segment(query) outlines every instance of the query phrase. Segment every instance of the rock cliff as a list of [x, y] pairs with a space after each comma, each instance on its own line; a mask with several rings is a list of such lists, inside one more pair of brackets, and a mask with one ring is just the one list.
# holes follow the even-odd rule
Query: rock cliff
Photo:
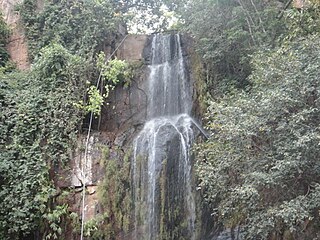
[[[122, 164], [124, 158], [130, 151], [132, 142], [134, 137], [140, 129], [144, 121], [147, 102], [147, 97], [145, 93], [145, 82], [147, 71], [147, 67], [145, 64], [145, 50], [148, 44], [148, 36], [144, 35], [129, 35], [117, 51], [117, 58], [128, 61], [134, 69], [135, 75], [128, 87], [119, 86], [112, 92], [103, 106], [100, 117], [93, 120], [93, 129], [89, 140], [87, 160], [84, 157], [84, 149], [86, 138], [86, 134], [82, 135], [79, 140], [77, 149], [74, 153], [67, 169], [57, 169], [55, 176], [55, 185], [61, 189], [74, 189], [73, 193], [68, 197], [68, 203], [71, 207], [71, 211], [77, 212], [80, 217], [82, 208], [81, 190], [83, 182], [85, 182], [87, 193], [85, 201], [85, 221], [92, 219], [100, 213], [105, 211], [102, 207], [101, 198], [98, 197], [98, 187], [103, 184], [106, 173], [106, 165], [111, 161]], [[66, 239], [77, 239], [78, 235], [68, 231]], [[85, 164], [85, 179], [81, 173], [81, 168]], [[85, 121], [83, 126], [84, 130], [88, 128], [88, 123]], [[131, 176], [125, 176], [129, 181]], [[107, 156], [104, 155], [107, 150]]]
[[7, 49], [10, 55], [12, 61], [16, 64], [17, 68], [21, 70], [25, 70], [29, 68], [30, 64], [28, 58], [28, 49], [27, 40], [22, 26], [21, 26], [19, 13], [15, 10], [18, 4], [24, 1], [22, 0], [0, 0], [0, 6], [5, 21], [8, 25], [10, 29], [11, 33], [9, 39], [8, 46], [7, 44]]

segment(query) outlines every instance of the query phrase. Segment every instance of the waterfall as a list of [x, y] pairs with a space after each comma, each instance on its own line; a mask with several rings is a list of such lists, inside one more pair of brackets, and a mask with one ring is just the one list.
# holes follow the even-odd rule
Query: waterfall
[[195, 123], [190, 116], [192, 104], [192, 87], [186, 69], [181, 47], [180, 35], [162, 35], [158, 34], [153, 36], [152, 45], [152, 56], [148, 81], [148, 92], [147, 121], [143, 128], [134, 141], [134, 153], [132, 165], [135, 234], [135, 239], [155, 240], [160, 239], [195, 239], [195, 205], [192, 188], [191, 163], [189, 154], [191, 145], [194, 139], [194, 127]]

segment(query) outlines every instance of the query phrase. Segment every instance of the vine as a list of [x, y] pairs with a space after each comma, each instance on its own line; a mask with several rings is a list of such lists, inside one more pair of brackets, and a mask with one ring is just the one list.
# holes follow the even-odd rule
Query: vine
[[[62, 227], [70, 209], [65, 203], [61, 203], [56, 199], [61, 193], [54, 185], [53, 180], [58, 169], [67, 164], [78, 138], [81, 123], [86, 113], [91, 112], [97, 115], [101, 112], [101, 106], [111, 90], [118, 84], [128, 85], [130, 76], [129, 66], [123, 61], [115, 59], [105, 63], [105, 56], [97, 53], [104, 50], [107, 46], [113, 48], [118, 35], [118, 28], [123, 18], [117, 11], [113, 2], [92, 0], [81, 1], [51, 0], [45, 2], [43, 9], [38, 9], [37, 0], [25, 0], [18, 8], [25, 28], [29, 47], [29, 53], [33, 68], [28, 72], [21, 73], [17, 72], [10, 73], [0, 70], [0, 204], [0, 240], [33, 238], [37, 235], [42, 239], [61, 239], [63, 231]], [[8, 58], [2, 47], [6, 42], [8, 31], [4, 24], [0, 20], [0, 47], [1, 67]], [[106, 85], [103, 95], [94, 85], [100, 73]], [[79, 220], [74, 212], [69, 216], [77, 225]], [[90, 225], [85, 230], [90, 233]]]
[[31, 71], [23, 74], [19, 73], [4, 74], [0, 75], [0, 134], [0, 156], [1, 160], [0, 167], [0, 239], [17, 239], [31, 235], [40, 226], [39, 232], [49, 232], [52, 225], [47, 221], [53, 201], [58, 192], [52, 184], [52, 177], [56, 170], [55, 166], [66, 163], [77, 139], [77, 126], [83, 115], [79, 109], [75, 107], [73, 103], [80, 100], [84, 92], [83, 84], [87, 74], [83, 68], [84, 60], [71, 54], [59, 44], [52, 44], [42, 50]]
[[22, 4], [19, 9], [22, 19], [25, 25], [28, 39], [31, 58], [35, 57], [40, 49], [53, 41], [58, 42], [72, 52], [91, 60], [99, 50], [103, 50], [106, 39], [111, 39], [117, 35], [117, 29], [121, 21], [121, 16], [117, 15], [113, 6], [109, 1], [97, 1], [93, 0], [85, 1], [74, 1], [60, 0], [56, 1], [52, 0], [46, 2], [44, 7], [41, 11], [37, 11], [37, 1], [33, 0], [25, 0]]
[[7, 25], [4, 20], [1, 11], [0, 14], [0, 68], [6, 67], [5, 66], [9, 59], [9, 55], [7, 49], [6, 51], [5, 46], [7, 43], [9, 35], [9, 31], [10, 32]]
[[126, 86], [130, 84], [130, 81], [133, 77], [133, 70], [127, 62], [123, 60], [119, 60], [116, 58], [112, 60], [106, 61], [106, 57], [104, 52], [100, 52], [97, 57], [97, 67], [100, 71], [99, 81], [102, 79], [105, 84], [103, 87], [105, 89], [98, 89], [97, 86], [91, 85], [90, 82], [87, 82], [88, 85], [87, 90], [87, 98], [88, 98], [86, 102], [81, 101], [76, 105], [81, 109], [88, 113], [92, 112], [95, 117], [99, 116], [101, 112], [101, 108], [105, 101], [109, 97], [110, 91], [114, 90], [115, 86], [122, 84], [122, 85]]

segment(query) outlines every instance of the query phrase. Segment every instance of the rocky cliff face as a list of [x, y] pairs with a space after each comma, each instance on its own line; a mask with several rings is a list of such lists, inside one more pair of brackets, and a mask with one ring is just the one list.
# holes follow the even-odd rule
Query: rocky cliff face
[[[134, 70], [135, 75], [128, 86], [118, 86], [110, 95], [103, 107], [101, 116], [93, 121], [93, 130], [90, 134], [87, 159], [84, 155], [84, 149], [86, 138], [86, 133], [79, 137], [78, 147], [71, 157], [69, 166], [61, 168], [57, 166], [53, 169], [56, 187], [62, 190], [69, 190], [70, 194], [63, 201], [70, 206], [70, 210], [77, 213], [81, 218], [82, 206], [81, 190], [84, 182], [87, 190], [85, 199], [84, 216], [86, 222], [103, 213], [108, 214], [112, 220], [108, 223], [116, 233], [116, 239], [135, 239], [130, 234], [131, 223], [127, 223], [125, 205], [113, 207], [115, 200], [126, 204], [126, 192], [112, 187], [109, 182], [108, 188], [105, 187], [109, 177], [113, 182], [116, 178], [120, 178], [120, 186], [129, 189], [131, 180], [130, 167], [123, 173], [125, 159], [129, 157], [132, 151], [133, 141], [144, 125], [147, 115], [147, 106], [149, 101], [147, 93], [147, 80], [150, 70], [147, 65], [151, 62], [151, 37], [146, 35], [129, 35], [117, 51], [117, 57], [129, 62]], [[8, 49], [12, 59], [20, 70], [29, 69], [28, 52], [26, 38], [19, 22], [19, 15], [14, 11], [15, 5], [21, 3], [23, 0], [0, 0], [1, 7], [6, 21], [12, 30]], [[181, 41], [184, 48], [183, 54], [187, 56], [190, 52], [186, 46], [190, 46], [190, 39], [182, 37]], [[65, 239], [79, 239], [79, 235], [70, 229], [66, 233]], [[117, 172], [110, 171], [111, 163], [115, 163]], [[192, 108], [194, 113], [198, 111], [196, 103]], [[193, 98], [198, 98], [198, 93], [194, 89]], [[104, 200], [102, 191], [107, 192], [107, 196]], [[120, 190], [120, 200], [115, 199]], [[110, 54], [111, 49], [106, 49], [106, 55]], [[83, 176], [82, 169], [84, 165], [85, 171], [85, 176]], [[88, 128], [87, 123], [85, 122], [83, 128]], [[37, 6], [41, 8], [41, 0]], [[191, 68], [186, 69], [192, 73]]]
[[[103, 204], [98, 196], [98, 187], [104, 184], [105, 179], [108, 174], [108, 163], [116, 163], [121, 166], [125, 157], [130, 152], [132, 141], [144, 122], [147, 102], [147, 97], [145, 91], [145, 84], [147, 69], [145, 62], [145, 50], [148, 46], [148, 36], [144, 35], [128, 35], [117, 52], [117, 58], [126, 60], [132, 65], [135, 70], [135, 75], [128, 87], [122, 86], [118, 86], [115, 90], [111, 92], [109, 97], [103, 106], [101, 116], [93, 120], [93, 129], [89, 140], [87, 160], [84, 157], [84, 149], [86, 138], [86, 134], [82, 135], [79, 140], [77, 149], [72, 156], [71, 161], [67, 169], [56, 169], [55, 178], [56, 185], [61, 189], [74, 189], [73, 193], [69, 195], [67, 202], [71, 206], [71, 210], [81, 215], [82, 206], [81, 191], [83, 182], [85, 182], [87, 193], [85, 201], [85, 215], [84, 217], [86, 222], [103, 212], [108, 211], [111, 215], [116, 209], [107, 210], [103, 208]], [[78, 239], [78, 235], [69, 231], [65, 239]], [[83, 178], [81, 170], [83, 165], [85, 166], [85, 178]], [[130, 175], [123, 176], [125, 181], [130, 181]], [[85, 122], [83, 128], [88, 128], [88, 124]], [[113, 196], [108, 196], [111, 200]], [[117, 193], [109, 193], [113, 195]], [[117, 228], [115, 225], [111, 227]]]
[[0, 7], [4, 17], [5, 22], [7, 23], [11, 31], [10, 37], [9, 38], [9, 42], [7, 46], [7, 49], [10, 55], [12, 61], [16, 64], [17, 68], [21, 70], [25, 70], [29, 68], [30, 64], [28, 58], [28, 49], [27, 40], [22, 27], [20, 23], [20, 17], [17, 11], [15, 11], [16, 6], [24, 0], [0, 0]]
[[[72, 211], [76, 212], [80, 215], [82, 207], [81, 192], [83, 182], [85, 182], [87, 189], [87, 193], [85, 201], [85, 215], [84, 217], [86, 222], [104, 213], [109, 214], [114, 222], [105, 224], [111, 224], [111, 228], [117, 232], [117, 239], [136, 239], [130, 234], [133, 227], [130, 222], [131, 207], [124, 210], [125, 205], [118, 206], [115, 208], [112, 207], [120, 196], [119, 204], [123, 204], [132, 205], [131, 198], [131, 167], [125, 166], [126, 162], [132, 155], [133, 141], [137, 135], [142, 129], [147, 117], [147, 106], [150, 100], [148, 97], [148, 87], [147, 80], [150, 69], [147, 64], [150, 64], [151, 42], [152, 37], [145, 35], [129, 35], [118, 50], [117, 54], [118, 58], [128, 61], [134, 69], [135, 75], [128, 86], [118, 86], [110, 95], [103, 107], [100, 118], [93, 119], [93, 131], [89, 139], [88, 156], [85, 163], [84, 154], [84, 145], [87, 135], [83, 135], [79, 141], [79, 146], [73, 156], [68, 170], [57, 170], [55, 182], [57, 186], [62, 189], [74, 189], [73, 194], [69, 195], [68, 202]], [[182, 43], [184, 50], [184, 54], [187, 55], [192, 51], [186, 47], [191, 43], [189, 38], [182, 37]], [[70, 232], [66, 239], [77, 239], [77, 235]], [[84, 164], [86, 171], [85, 178], [82, 177], [81, 169]], [[197, 98], [199, 94], [194, 90], [193, 95], [193, 99]], [[116, 164], [116, 171], [112, 172], [112, 164]], [[194, 104], [193, 111], [197, 110], [196, 104]], [[117, 182], [107, 183], [110, 179]], [[84, 130], [88, 127], [84, 122]], [[108, 192], [105, 198], [103, 192]], [[128, 222], [124, 221], [127, 217]]]

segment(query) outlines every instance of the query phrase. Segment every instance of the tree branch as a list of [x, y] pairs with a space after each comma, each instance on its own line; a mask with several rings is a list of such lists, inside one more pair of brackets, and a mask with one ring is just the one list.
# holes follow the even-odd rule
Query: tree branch
[[284, 12], [290, 5], [293, 1], [294, 0], [288, 0], [288, 1], [285, 6], [283, 10], [281, 11], [277, 17], [279, 20], [283, 17], [284, 13]]

